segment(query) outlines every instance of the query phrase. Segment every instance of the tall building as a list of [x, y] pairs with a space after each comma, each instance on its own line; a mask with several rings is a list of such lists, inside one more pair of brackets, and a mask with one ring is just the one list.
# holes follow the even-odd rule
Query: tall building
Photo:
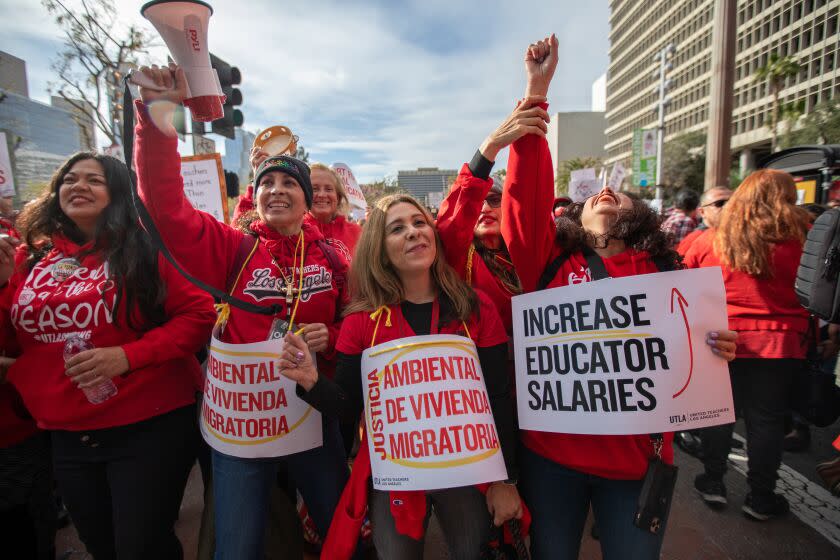
[[457, 175], [457, 170], [442, 170], [435, 167], [433, 168], [419, 168], [413, 171], [399, 171], [397, 179], [399, 188], [406, 191], [414, 197], [425, 204], [427, 199], [427, 194], [438, 192], [446, 192], [450, 183]]
[[[677, 47], [669, 77], [673, 81], [668, 96], [672, 99], [665, 116], [665, 142], [685, 132], [705, 130], [708, 124], [709, 90], [711, 78], [712, 25], [714, 0], [675, 0], [667, 2], [640, 2], [629, 0], [610, 0], [610, 60], [607, 82], [607, 162], [621, 161], [630, 165], [634, 128], [655, 128], [657, 119], [653, 109], [658, 98], [655, 54], [670, 42]], [[734, 100], [732, 131], [732, 152], [741, 156], [742, 167], [752, 168], [756, 158], [769, 153], [771, 133], [766, 125], [771, 118], [772, 100], [767, 83], [754, 81], [754, 72], [766, 63], [771, 52], [796, 57], [802, 68], [798, 76], [787, 80], [780, 97], [783, 103], [803, 102], [806, 114], [820, 102], [840, 95], [840, 33], [838, 29], [839, 0], [738, 0]]]
[[239, 177], [240, 191], [244, 192], [245, 186], [249, 184], [252, 171], [249, 159], [250, 151], [256, 136], [254, 133], [244, 130], [240, 127], [235, 127], [235, 136], [233, 140], [225, 138], [225, 155], [221, 157], [224, 170], [236, 173]]
[[556, 176], [558, 168], [562, 162], [575, 158], [604, 158], [606, 154], [604, 147], [606, 141], [605, 130], [606, 126], [605, 113], [595, 111], [583, 112], [564, 112], [552, 114], [546, 137], [554, 166]]

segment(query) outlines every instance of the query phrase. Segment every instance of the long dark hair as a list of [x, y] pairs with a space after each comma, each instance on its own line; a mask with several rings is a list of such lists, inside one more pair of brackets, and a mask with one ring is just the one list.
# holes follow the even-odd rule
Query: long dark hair
[[485, 247], [479, 238], [475, 236], [473, 244], [476, 252], [482, 259], [489, 270], [502, 284], [510, 293], [515, 295], [522, 293], [522, 288], [520, 280], [511, 262], [511, 258], [505, 242], [501, 238], [499, 248], [494, 250]]
[[[108, 263], [111, 278], [117, 290], [112, 315], [119, 322], [118, 309], [125, 303], [124, 315], [128, 328], [139, 330], [162, 324], [166, 320], [163, 305], [165, 298], [165, 287], [158, 273], [156, 252], [153, 248], [148, 234], [142, 229], [133, 201], [133, 179], [126, 165], [114, 157], [90, 152], [80, 152], [73, 155], [58, 168], [51, 179], [48, 191], [26, 206], [17, 222], [23, 232], [30, 254], [27, 264], [30, 269], [50, 249], [49, 240], [55, 234], [61, 234], [80, 246], [86, 242], [84, 234], [60, 207], [59, 192], [65, 176], [77, 162], [90, 159], [98, 162], [103, 168], [110, 201], [102, 211], [96, 223], [93, 247], [78, 256], [83, 257], [90, 254], [100, 254], [103, 261]], [[139, 309], [144, 324], [137, 325], [131, 316], [136, 305]]]
[[673, 262], [675, 269], [682, 268], [682, 257], [672, 247], [672, 238], [660, 229], [661, 217], [642, 200], [630, 193], [622, 193], [632, 200], [632, 208], [620, 211], [619, 216], [606, 236], [596, 236], [582, 228], [581, 217], [585, 202], [572, 203], [568, 206], [561, 217], [557, 220], [556, 243], [569, 253], [582, 251], [587, 247], [595, 247], [604, 241], [611, 239], [621, 239], [628, 248], [647, 252], [651, 258], [663, 257]]

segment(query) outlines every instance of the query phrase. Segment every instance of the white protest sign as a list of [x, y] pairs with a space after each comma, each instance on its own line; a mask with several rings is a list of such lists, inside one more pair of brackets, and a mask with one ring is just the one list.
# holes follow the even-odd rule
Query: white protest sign
[[9, 154], [5, 132], [0, 132], [0, 197], [13, 197], [15, 193], [14, 177]]
[[346, 192], [348, 197], [348, 201], [351, 207], [363, 210], [367, 208], [367, 203], [363, 193], [356, 180], [349, 166], [343, 163], [334, 163], [332, 167], [342, 180]]
[[362, 373], [365, 401], [365, 416], [374, 488], [381, 490], [430, 490], [470, 485], [506, 479], [507, 474], [475, 345], [468, 338], [452, 335], [427, 335], [400, 339], [380, 344], [364, 351], [362, 355]]
[[609, 178], [608, 183], [609, 188], [614, 191], [621, 191], [622, 184], [626, 175], [626, 171], [623, 165], [618, 161], [613, 167], [612, 171]]
[[599, 180], [596, 176], [595, 169], [590, 168], [571, 171], [569, 186], [568, 190], [569, 196], [573, 202], [582, 202], [591, 196], [595, 195], [601, 189]]
[[194, 208], [209, 213], [219, 221], [227, 223], [228, 219], [228, 210], [225, 180], [220, 155], [215, 153], [182, 157], [181, 172], [184, 183], [184, 193]]
[[246, 458], [283, 456], [322, 446], [322, 429], [321, 414], [297, 396], [295, 383], [281, 374], [277, 366], [283, 344], [282, 339], [249, 344], [229, 344], [221, 342], [214, 335], [208, 358], [201, 417], [201, 431], [206, 442], [217, 451], [229, 455]]
[[720, 267], [714, 267], [600, 280], [517, 296], [512, 299], [518, 415], [521, 429], [573, 434], [645, 434], [698, 428], [734, 422], [734, 410], [727, 363], [715, 355], [705, 341], [708, 332], [728, 328], [725, 294]]

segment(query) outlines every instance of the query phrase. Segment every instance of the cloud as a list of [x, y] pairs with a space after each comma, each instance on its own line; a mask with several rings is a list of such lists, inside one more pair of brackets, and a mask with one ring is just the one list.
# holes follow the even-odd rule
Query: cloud
[[[506, 117], [524, 88], [523, 53], [529, 42], [555, 31], [561, 39], [561, 60], [550, 94], [551, 110], [589, 110], [590, 85], [607, 67], [608, 8], [597, 3], [548, 0], [531, 7], [499, 0], [456, 2], [449, 0], [370, 1], [362, 2], [313, 1], [293, 4], [262, 0], [246, 3], [230, 0], [214, 0], [209, 42], [212, 52], [241, 69], [246, 129], [256, 130], [275, 124], [289, 125], [313, 156], [325, 162], [345, 161], [362, 183], [405, 169], [432, 166], [454, 168], [470, 158], [485, 136]], [[12, 44], [26, 43], [22, 36], [43, 40], [58, 34], [47, 25], [19, 32]], [[140, 1], [122, 1], [117, 3], [125, 21], [144, 21], [139, 15]], [[47, 64], [29, 61], [32, 82], [43, 83]], [[43, 60], [52, 53], [28, 51], [27, 58]], [[20, 6], [32, 4], [23, 0], [4, 0]], [[6, 33], [10, 23], [0, 23], [0, 33]], [[152, 54], [163, 59], [163, 48]], [[496, 167], [505, 165], [504, 155]]]

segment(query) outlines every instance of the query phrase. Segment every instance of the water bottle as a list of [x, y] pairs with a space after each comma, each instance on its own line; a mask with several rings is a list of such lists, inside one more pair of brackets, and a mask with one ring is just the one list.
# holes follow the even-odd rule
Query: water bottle
[[[112, 380], [109, 378], [93, 386], [82, 388], [83, 391], [89, 402], [93, 404], [99, 404], [107, 400], [117, 394], [117, 388]], [[65, 363], [74, 356], [84, 351], [96, 348], [91, 342], [77, 335], [75, 335], [66, 339], [63, 352], [63, 356]]]

